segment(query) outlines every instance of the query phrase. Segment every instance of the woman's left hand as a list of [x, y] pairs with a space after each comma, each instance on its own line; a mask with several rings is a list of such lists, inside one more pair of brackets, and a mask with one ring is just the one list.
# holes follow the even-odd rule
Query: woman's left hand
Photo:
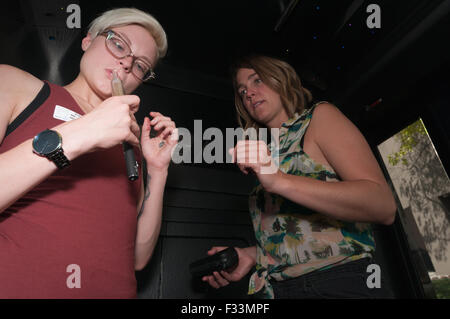
[[264, 141], [256, 140], [243, 140], [238, 142], [234, 148], [228, 150], [232, 157], [232, 161], [236, 163], [242, 172], [247, 175], [250, 172], [255, 173], [258, 179], [266, 191], [273, 192], [276, 187], [277, 183], [279, 183], [283, 174], [279, 169], [271, 155], [266, 143]]
[[[163, 116], [160, 112], [150, 112], [150, 114], [153, 118], [151, 121], [148, 117], [144, 117], [144, 121], [141, 134], [141, 144], [142, 152], [147, 164], [147, 170], [149, 173], [162, 172], [166, 172], [170, 163], [172, 152], [178, 141], [178, 130], [177, 130], [174, 122], [168, 117]], [[156, 131], [156, 136], [152, 138], [150, 136], [150, 131]]]

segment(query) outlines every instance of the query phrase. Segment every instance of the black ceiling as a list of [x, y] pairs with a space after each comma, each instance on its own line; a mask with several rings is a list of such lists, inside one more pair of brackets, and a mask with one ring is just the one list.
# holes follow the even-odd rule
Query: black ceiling
[[[81, 56], [80, 43], [81, 37], [86, 31], [87, 24], [100, 13], [110, 8], [130, 6], [146, 10], [159, 20], [168, 34], [169, 46], [168, 55], [160, 64], [157, 70], [159, 77], [152, 85], [167, 87], [228, 101], [233, 100], [228, 73], [228, 66], [234, 57], [247, 52], [267, 54], [285, 59], [296, 68], [306, 87], [310, 88], [318, 99], [327, 99], [336, 103], [364, 132], [384, 139], [417, 116], [414, 111], [407, 112], [397, 105], [409, 100], [417, 91], [417, 87], [424, 87], [429, 78], [445, 78], [449, 70], [450, 0], [380, 0], [374, 1], [352, 0], [234, 0], [221, 1], [203, 0], [188, 1], [174, 0], [131, 1], [116, 0], [104, 1], [82, 0], [78, 1], [62, 0], [49, 1], [23, 0], [19, 2], [10, 1], [1, 3], [0, 35], [9, 46], [9, 51], [4, 44], [0, 53], [0, 63], [7, 63], [34, 70], [38, 73], [48, 66], [43, 63], [31, 65], [28, 60], [50, 55], [49, 51], [63, 51], [61, 59], [71, 61]], [[70, 3], [79, 3], [82, 16], [82, 30], [67, 30], [63, 24], [67, 15], [64, 9]], [[370, 3], [377, 3], [381, 9], [381, 29], [369, 29], [366, 24], [367, 14], [366, 9]], [[398, 122], [384, 125], [382, 133], [377, 123], [386, 117], [387, 111], [398, 116]], [[369, 116], [365, 107], [382, 97], [382, 102]], [[43, 54], [36, 51], [36, 41], [40, 41]], [[41, 35], [37, 40], [32, 38], [33, 32]], [[70, 72], [78, 72], [75, 64]], [[63, 75], [61, 81], [71, 77]]]

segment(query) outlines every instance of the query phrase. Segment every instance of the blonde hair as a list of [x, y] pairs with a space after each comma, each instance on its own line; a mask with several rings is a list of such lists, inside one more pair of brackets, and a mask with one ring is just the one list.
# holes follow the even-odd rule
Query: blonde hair
[[273, 90], [280, 95], [280, 99], [285, 110], [289, 118], [293, 117], [295, 113], [301, 113], [312, 100], [312, 96], [311, 92], [302, 86], [300, 78], [292, 67], [286, 62], [273, 58], [265, 56], [248, 56], [240, 59], [232, 65], [232, 77], [235, 96], [235, 103], [237, 114], [237, 118], [239, 125], [245, 129], [252, 127], [258, 129], [263, 126], [254, 120], [250, 115], [246, 109], [238, 90], [238, 84], [236, 78], [237, 73], [239, 69], [246, 68], [253, 69], [259, 76], [262, 81]]
[[151, 15], [145, 12], [135, 8], [120, 8], [107, 11], [103, 13], [90, 23], [88, 31], [93, 39], [100, 33], [110, 28], [120, 26], [135, 24], [142, 26], [150, 33], [155, 40], [158, 49], [156, 60], [165, 56], [168, 47], [166, 33], [158, 21]]

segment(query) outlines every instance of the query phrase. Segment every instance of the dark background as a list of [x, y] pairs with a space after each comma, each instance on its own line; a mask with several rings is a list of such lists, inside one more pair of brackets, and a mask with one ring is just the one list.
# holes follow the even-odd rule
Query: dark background
[[[107, 9], [130, 6], [148, 11], [158, 19], [167, 32], [169, 47], [168, 54], [156, 68], [157, 79], [140, 87], [136, 93], [141, 97], [141, 107], [137, 115], [139, 123], [150, 110], [159, 111], [171, 117], [178, 125], [193, 131], [194, 119], [201, 119], [204, 131], [207, 127], [228, 128], [237, 127], [231, 83], [228, 72], [229, 63], [237, 56], [247, 53], [261, 53], [284, 59], [296, 69], [306, 87], [312, 91], [316, 100], [327, 100], [335, 104], [357, 125], [373, 148], [419, 118], [423, 119], [447, 173], [449, 172], [450, 150], [449, 74], [450, 68], [450, 1], [434, 0], [369, 1], [347, 0], [296, 0], [160, 1], [52, 1], [20, 0], [0, 3], [0, 63], [14, 65], [42, 78], [65, 86], [78, 75], [81, 54], [81, 41], [91, 20]], [[152, 260], [145, 270], [137, 273], [140, 298], [199, 298], [246, 297], [246, 283], [242, 282], [218, 291], [211, 289], [190, 277], [188, 267], [189, 262], [204, 256], [210, 247], [216, 245], [234, 245], [245, 247], [255, 242], [247, 207], [247, 195], [254, 182], [251, 178], [244, 177], [232, 164], [172, 164], [165, 197], [163, 225], [159, 242]], [[426, 295], [419, 283], [420, 274], [407, 252], [401, 226], [397, 222], [391, 227], [376, 226], [376, 234], [378, 247], [376, 260], [382, 267], [384, 278], [396, 297], [422, 297]], [[66, 7], [73, 2], [81, 7], [82, 24], [80, 29], [68, 29]], [[381, 6], [381, 29], [368, 29], [366, 8], [371, 2]], [[379, 104], [369, 107], [380, 98]]]

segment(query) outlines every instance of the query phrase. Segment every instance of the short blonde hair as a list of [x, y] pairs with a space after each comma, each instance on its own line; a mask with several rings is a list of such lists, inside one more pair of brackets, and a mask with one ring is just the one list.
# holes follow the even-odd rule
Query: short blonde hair
[[273, 90], [280, 95], [280, 99], [285, 110], [290, 119], [296, 113], [301, 113], [306, 108], [313, 98], [311, 93], [308, 89], [304, 88], [299, 77], [293, 68], [286, 62], [271, 57], [255, 55], [244, 57], [234, 62], [231, 68], [232, 78], [235, 96], [235, 104], [237, 112], [237, 118], [239, 125], [245, 129], [252, 127], [256, 129], [262, 127], [261, 123], [256, 122], [250, 115], [245, 107], [241, 97], [238, 91], [238, 84], [236, 78], [239, 69], [246, 68], [255, 70], [263, 82]]
[[150, 33], [155, 40], [158, 49], [157, 54], [157, 60], [165, 56], [167, 51], [167, 37], [165, 32], [160, 23], [151, 15], [145, 12], [135, 8], [118, 8], [107, 11], [103, 13], [90, 23], [88, 31], [91, 35], [92, 39], [102, 32], [110, 28], [120, 26], [135, 24], [142, 26]]

